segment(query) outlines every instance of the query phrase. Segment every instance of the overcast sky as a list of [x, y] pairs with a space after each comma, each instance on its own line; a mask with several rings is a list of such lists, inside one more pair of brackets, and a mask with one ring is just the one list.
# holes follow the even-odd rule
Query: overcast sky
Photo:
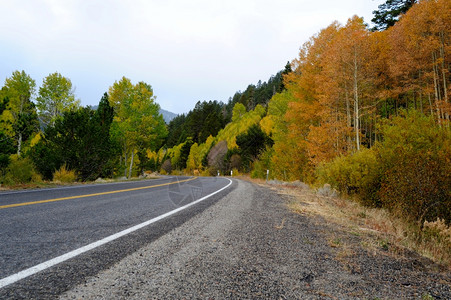
[[284, 67], [287, 62], [297, 57], [299, 48], [307, 39], [337, 19], [342, 24], [354, 15], [362, 16], [368, 24], [372, 17], [372, 12], [385, 0], [259, 0], [229, 0], [225, 1], [205, 0], [181, 1], [177, 0], [22, 0], [0, 0], [0, 87], [14, 70], [25, 70], [40, 86], [44, 77], [56, 71], [69, 78], [75, 87], [75, 93], [83, 105], [97, 105], [102, 95], [114, 82], [124, 76], [130, 78], [133, 83], [144, 81], [152, 85], [158, 102], [162, 108], [177, 113], [189, 112], [198, 100], [219, 100], [225, 102], [236, 92], [259, 80], [265, 81]]

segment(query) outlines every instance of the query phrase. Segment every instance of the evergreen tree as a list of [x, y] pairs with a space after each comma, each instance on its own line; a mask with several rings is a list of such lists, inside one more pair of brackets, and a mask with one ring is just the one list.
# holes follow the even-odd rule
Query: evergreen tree
[[105, 94], [100, 101], [98, 110], [94, 111], [90, 108], [80, 108], [76, 110], [64, 112], [60, 118], [56, 119], [55, 123], [47, 127], [44, 134], [44, 138], [32, 149], [31, 156], [38, 169], [45, 179], [52, 179], [54, 171], [58, 169], [65, 164], [68, 169], [75, 170], [80, 180], [85, 181], [90, 180], [94, 180], [100, 176], [112, 176], [112, 162], [116, 148], [110, 138], [109, 131], [113, 119], [112, 108], [108, 102], [108, 98]]
[[166, 147], [170, 148], [184, 142], [190, 137], [194, 143], [204, 143], [210, 135], [215, 136], [226, 124], [226, 120], [224, 117], [224, 105], [222, 102], [214, 101], [204, 101], [202, 102], [198, 101], [194, 109], [190, 111], [187, 115], [179, 115], [170, 122], [168, 126], [169, 133], [166, 142]]
[[168, 127], [168, 135], [165, 143], [166, 147], [170, 148], [174, 146], [184, 142], [186, 140], [187, 136], [186, 132], [185, 127], [186, 120], [187, 118], [185, 114], [181, 114], [176, 117], [169, 122]]
[[114, 158], [120, 151], [120, 146], [111, 138], [110, 129], [113, 121], [114, 115], [114, 109], [109, 103], [108, 95], [106, 91], [100, 101], [94, 117], [96, 125], [100, 127], [99, 132], [99, 139], [98, 141], [99, 147], [104, 155], [103, 159], [100, 163], [101, 168], [100, 169], [99, 176], [104, 177], [109, 177], [113, 176], [114, 168]]
[[378, 10], [373, 11], [374, 17], [371, 21], [376, 25], [371, 29], [374, 31], [382, 31], [394, 25], [398, 21], [400, 16], [408, 11], [418, 0], [387, 0], [386, 2], [378, 6]]
[[192, 145], [194, 144], [191, 138], [188, 138], [183, 146], [181, 147], [180, 152], [180, 156], [178, 162], [178, 168], [181, 170], [185, 169], [187, 165], [187, 161], [190, 151]]
[[106, 93], [105, 92], [99, 103], [96, 113], [96, 115], [100, 124], [103, 128], [102, 127], [103, 131], [106, 135], [109, 135], [109, 129], [114, 117], [114, 111], [113, 107], [111, 107], [109, 103], [108, 94]]
[[251, 111], [258, 105], [266, 106], [272, 97], [277, 93], [281, 92], [286, 89], [283, 82], [284, 76], [292, 72], [291, 65], [288, 61], [283, 71], [279, 71], [276, 75], [272, 75], [267, 82], [261, 82], [261, 80], [258, 81], [257, 85], [250, 84], [244, 92], [239, 91], [235, 93], [235, 95], [229, 99], [228, 103], [225, 106], [226, 115], [225, 118], [228, 123], [231, 119], [233, 107], [234, 107], [236, 103], [240, 103], [244, 105], [247, 111]]
[[265, 149], [267, 145], [272, 146], [273, 142], [271, 138], [261, 130], [260, 126], [256, 124], [251, 126], [246, 132], [241, 134], [236, 137], [236, 143], [239, 148], [239, 154], [241, 155], [242, 163], [246, 171], [249, 171], [251, 162], [257, 159], [261, 152]]
[[292, 71], [291, 65], [289, 61], [288, 61], [284, 69], [281, 73], [282, 77], [282, 79], [280, 83], [279, 88], [277, 92], [281, 93], [284, 89], [285, 91], [285, 86], [283, 82], [283, 76], [290, 74]]

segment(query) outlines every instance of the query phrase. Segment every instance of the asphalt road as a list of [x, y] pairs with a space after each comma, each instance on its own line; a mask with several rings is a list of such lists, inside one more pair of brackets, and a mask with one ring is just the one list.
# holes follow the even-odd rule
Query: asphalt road
[[55, 258], [158, 217], [211, 194], [229, 185], [231, 181], [225, 178], [205, 178], [172, 177], [163, 179], [109, 184], [98, 184], [40, 190], [0, 193], [0, 298], [52, 298], [80, 283], [88, 276], [96, 274], [185, 222], [219, 200], [233, 189], [234, 185], [219, 192], [204, 200], [163, 219], [114, 240], [35, 274], [11, 283], [5, 283], [5, 279], [13, 277], [23, 270], [27, 270]]
[[[355, 299], [451, 299], [451, 273], [444, 268], [442, 272], [432, 263], [408, 251], [403, 254], [401, 248], [396, 248], [396, 253], [391, 254], [381, 246], [368, 249], [369, 236], [356, 234], [356, 229], [340, 225], [313, 213], [294, 213], [286, 205], [302, 198], [292, 198], [293, 187], [282, 186], [275, 189], [236, 179], [230, 192], [205, 210], [176, 228], [131, 254], [109, 268], [98, 273], [60, 296], [59, 300], [137, 299]], [[300, 193], [308, 200], [302, 206], [313, 205], [311, 197], [316, 197], [313, 191], [304, 188]], [[330, 240], [338, 240], [340, 244], [332, 244]]]

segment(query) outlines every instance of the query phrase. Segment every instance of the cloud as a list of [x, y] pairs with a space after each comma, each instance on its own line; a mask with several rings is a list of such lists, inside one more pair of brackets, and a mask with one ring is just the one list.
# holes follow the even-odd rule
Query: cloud
[[343, 22], [354, 14], [364, 15], [367, 19], [380, 2], [355, 0], [331, 1], [321, 0], [313, 1], [291, 0], [269, 1], [251, 1], [247, 0], [211, 1], [201, 0], [183, 1], [177, 0], [155, 1], [136, 0], [132, 1], [31, 0], [27, 1], [14, 1], [0, 0], [0, 9], [5, 12], [0, 20], [0, 42], [2, 46], [0, 74], [4, 79], [17, 69], [23, 69], [41, 84], [42, 78], [56, 71], [69, 78], [77, 88], [77, 95], [85, 105], [95, 105], [110, 85], [123, 76], [131, 78], [134, 82], [145, 81], [152, 85], [162, 107], [179, 113], [189, 111], [198, 100], [226, 100], [238, 90], [245, 89], [248, 84], [267, 79], [283, 68], [286, 62], [296, 57], [299, 47], [312, 35], [335, 20]]

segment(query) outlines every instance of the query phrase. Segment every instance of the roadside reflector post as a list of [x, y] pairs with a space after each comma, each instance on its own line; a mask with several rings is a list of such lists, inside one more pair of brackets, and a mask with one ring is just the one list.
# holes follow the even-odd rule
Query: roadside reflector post
[[266, 182], [268, 182], [269, 178], [269, 168], [267, 171], [266, 178]]

